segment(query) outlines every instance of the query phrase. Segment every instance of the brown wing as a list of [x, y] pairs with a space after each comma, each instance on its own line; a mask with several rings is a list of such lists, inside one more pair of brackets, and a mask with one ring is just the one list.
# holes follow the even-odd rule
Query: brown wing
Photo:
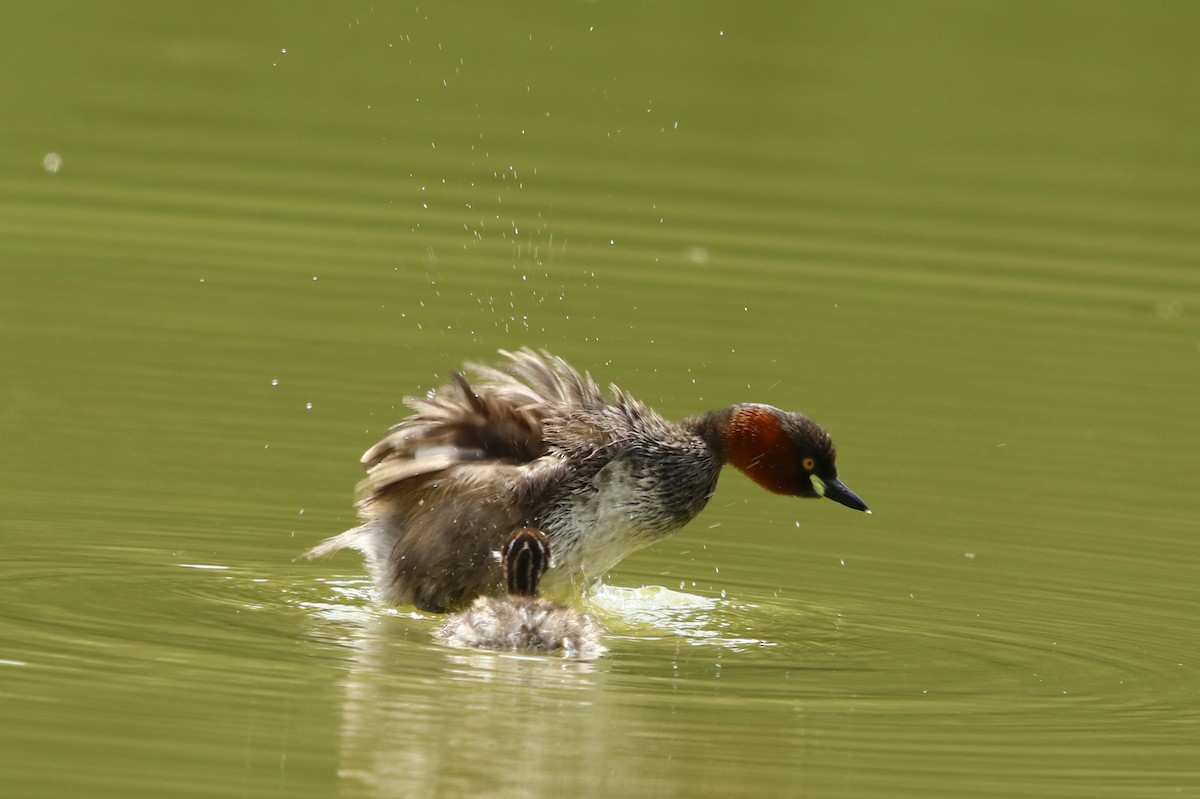
[[414, 456], [427, 449], [450, 448], [477, 454], [477, 458], [490, 457], [527, 462], [544, 451], [540, 433], [540, 398], [528, 388], [518, 384], [511, 386], [481, 385], [473, 388], [461, 374], [453, 373], [452, 382], [427, 398], [406, 397], [405, 401], [416, 413], [390, 429], [387, 435], [363, 455], [362, 462], [368, 469], [388, 458]]
[[502, 386], [484, 384], [473, 388], [462, 375], [454, 373], [453, 382], [427, 398], [405, 398], [416, 413], [393, 427], [383, 439], [368, 450], [361, 459], [369, 475], [357, 488], [361, 499], [369, 499], [406, 480], [443, 470], [457, 464], [486, 461], [510, 464], [528, 463], [545, 454], [546, 449], [541, 430], [544, 408], [531, 390], [519, 384]]
[[458, 464], [487, 461], [511, 465], [529, 463], [547, 454], [546, 423], [557, 429], [580, 412], [601, 410], [609, 405], [594, 380], [549, 353], [523, 349], [517, 352], [500, 351], [509, 361], [508, 372], [480, 364], [466, 364], [473, 381], [454, 372], [451, 383], [426, 398], [407, 397], [405, 401], [416, 413], [395, 426], [361, 457], [369, 475], [358, 487], [360, 499], [369, 499], [406, 480], [443, 470]]

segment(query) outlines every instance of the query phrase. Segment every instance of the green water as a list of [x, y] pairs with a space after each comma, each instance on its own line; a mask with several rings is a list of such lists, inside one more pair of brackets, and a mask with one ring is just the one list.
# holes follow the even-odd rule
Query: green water
[[[7, 7], [0, 112], [0, 769], [5, 796], [455, 796], [1200, 797], [1200, 422], [1200, 54], [1200, 8], [1190, 3], [532, 4], [375, 5], [16, 3]], [[592, 665], [449, 650], [431, 641], [432, 616], [371, 605], [358, 558], [295, 561], [308, 546], [351, 525], [358, 455], [404, 413], [400, 397], [434, 388], [461, 361], [524, 345], [548, 348], [676, 418], [743, 400], [808, 411], [837, 439], [843, 477], [875, 514], [768, 495], [734, 472], [688, 530], [621, 563], [595, 605], [611, 652]]]

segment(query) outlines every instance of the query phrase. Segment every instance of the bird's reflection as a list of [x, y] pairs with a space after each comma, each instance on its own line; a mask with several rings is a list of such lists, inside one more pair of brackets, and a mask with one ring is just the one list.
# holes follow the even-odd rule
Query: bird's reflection
[[[553, 657], [452, 649], [429, 641], [438, 619], [420, 614], [392, 614], [372, 609], [360, 611], [360, 622], [347, 637], [346, 615], [341, 614], [339, 645], [353, 649], [343, 686], [339, 774], [344, 794], [397, 797], [470, 796], [545, 796], [563, 785], [603, 780], [606, 725], [592, 701], [598, 679], [606, 677], [596, 664]], [[564, 761], [563, 752], [587, 752], [587, 757]]]

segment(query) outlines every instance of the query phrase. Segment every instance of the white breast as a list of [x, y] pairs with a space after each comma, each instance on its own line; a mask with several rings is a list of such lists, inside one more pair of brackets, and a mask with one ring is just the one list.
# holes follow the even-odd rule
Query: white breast
[[667, 520], [655, 505], [657, 498], [655, 490], [635, 473], [628, 459], [619, 456], [598, 472], [585, 489], [572, 496], [568, 511], [546, 520], [547, 533], [551, 536], [553, 567], [545, 576], [543, 584], [550, 593], [562, 593], [570, 585], [585, 586], [601, 578], [623, 558], [678, 528]]

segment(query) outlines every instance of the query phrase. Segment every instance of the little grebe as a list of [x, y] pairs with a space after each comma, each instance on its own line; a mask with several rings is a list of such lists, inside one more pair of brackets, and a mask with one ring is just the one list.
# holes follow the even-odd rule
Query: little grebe
[[361, 525], [324, 541], [306, 554], [315, 558], [349, 547], [363, 553], [379, 600], [439, 612], [461, 608], [479, 595], [503, 592], [504, 572], [493, 556], [519, 527], [532, 527], [545, 533], [552, 543], [557, 566], [547, 577], [545, 588], [553, 594], [588, 586], [629, 554], [685, 526], [704, 506], [714, 491], [721, 465], [729, 463], [772, 492], [809, 498], [824, 497], [869, 514], [867, 505], [839, 481], [832, 438], [807, 416], [760, 404], [742, 404], [672, 423], [612, 385], [609, 401], [589, 374], [581, 374], [559, 357], [524, 349], [515, 353], [500, 351], [508, 360], [507, 371], [467, 363], [470, 381], [455, 372], [451, 383], [425, 397], [404, 399], [416, 413], [395, 426], [361, 458], [369, 476], [358, 485]]
[[435, 634], [456, 646], [543, 653], [562, 652], [565, 657], [593, 659], [605, 651], [588, 619], [570, 608], [538, 596], [538, 582], [551, 564], [550, 541], [540, 532], [526, 526], [517, 530], [506, 545], [502, 556], [507, 580], [507, 594], [500, 596], [479, 596], [469, 607], [454, 614]]

